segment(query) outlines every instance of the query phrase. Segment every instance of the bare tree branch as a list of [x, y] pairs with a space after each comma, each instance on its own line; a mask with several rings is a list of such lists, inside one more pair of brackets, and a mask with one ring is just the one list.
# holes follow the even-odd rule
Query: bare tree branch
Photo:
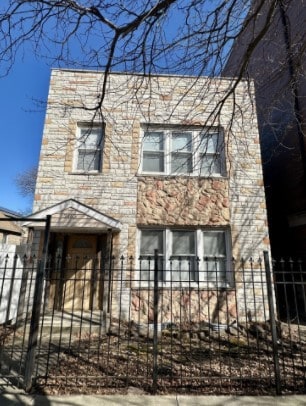
[[[256, 26], [258, 17], [265, 7], [266, 17], [254, 31], [237, 69], [235, 80], [229, 81], [228, 89], [216, 107], [214, 113], [216, 118], [227, 99], [232, 98], [239, 83], [246, 74], [248, 65], [254, 51], [258, 45], [265, 37], [275, 18], [275, 11], [281, 0], [217, 0], [213, 2], [209, 0], [148, 0], [144, 1], [122, 0], [115, 2], [108, 0], [39, 0], [29, 0], [23, 1], [11, 0], [0, 4], [0, 45], [1, 73], [5, 76], [14, 63], [18, 52], [28, 52], [31, 48], [35, 55], [61, 67], [95, 69], [103, 70], [105, 74], [97, 92], [99, 96], [94, 103], [83, 100], [80, 105], [66, 106], [66, 108], [81, 108], [92, 112], [93, 117], [103, 117], [103, 103], [107, 94], [108, 74], [115, 70], [140, 73], [144, 75], [165, 74], [191, 75], [197, 77], [204, 75], [213, 77], [221, 75], [234, 40]], [[136, 97], [136, 87], [133, 93]]]
[[21, 195], [25, 197], [33, 197], [34, 195], [36, 182], [37, 174], [37, 168], [36, 166], [24, 171], [25, 172], [18, 173], [15, 179], [15, 182], [18, 189]]

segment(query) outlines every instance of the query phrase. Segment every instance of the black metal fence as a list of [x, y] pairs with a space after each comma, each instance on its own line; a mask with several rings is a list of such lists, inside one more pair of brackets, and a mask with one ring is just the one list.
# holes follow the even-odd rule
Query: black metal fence
[[3, 257], [0, 263], [0, 374], [2, 385], [11, 384], [26, 388], [61, 393], [109, 393], [115, 391], [124, 393], [128, 387], [138, 387], [150, 393], [256, 394], [305, 393], [306, 307], [305, 298], [306, 264], [299, 261], [279, 261], [270, 263], [267, 254], [261, 258], [241, 260], [225, 266], [217, 258], [200, 260], [178, 257], [167, 269], [161, 268], [161, 258], [143, 258], [137, 262], [132, 258], [60, 257], [41, 260], [34, 257]]

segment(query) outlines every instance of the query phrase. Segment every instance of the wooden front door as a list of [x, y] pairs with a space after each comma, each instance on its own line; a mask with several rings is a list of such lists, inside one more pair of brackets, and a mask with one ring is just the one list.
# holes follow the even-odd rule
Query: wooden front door
[[92, 307], [95, 284], [95, 275], [97, 271], [96, 267], [97, 237], [94, 235], [85, 235], [76, 234], [69, 236], [68, 240], [66, 261], [63, 278], [64, 282], [63, 287], [63, 306], [65, 310], [90, 310]]

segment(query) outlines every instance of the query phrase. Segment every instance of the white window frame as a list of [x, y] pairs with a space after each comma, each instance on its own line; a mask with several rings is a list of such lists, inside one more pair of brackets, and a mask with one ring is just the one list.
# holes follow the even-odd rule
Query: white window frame
[[[224, 141], [224, 131], [219, 127], [203, 127], [175, 126], [170, 127], [153, 125], [149, 126], [143, 127], [141, 133], [142, 141], [144, 141], [146, 132], [162, 132], [164, 136], [163, 148], [162, 152], [164, 157], [164, 171], [152, 171], [144, 170], [144, 155], [147, 151], [149, 154], [152, 150], [144, 150], [144, 142], [142, 142], [140, 162], [141, 174], [155, 176], [153, 175], [178, 176], [176, 175], [185, 176], [218, 177], [218, 178], [226, 176], [226, 167]], [[183, 148], [181, 152], [178, 150], [172, 150], [172, 134], [179, 133], [191, 133], [191, 151], [185, 151]], [[219, 149], [216, 153], [204, 152], [201, 151], [201, 139], [203, 132], [209, 139], [209, 135], [217, 133], [219, 134]], [[220, 172], [213, 172], [206, 174], [201, 173], [201, 156], [217, 156], [220, 161]], [[190, 172], [186, 171], [172, 171], [171, 167], [172, 163], [172, 156], [175, 155], [186, 155], [186, 160], [191, 153], [192, 166]]]
[[[166, 245], [165, 230], [160, 228], [146, 228], [142, 229], [137, 229], [137, 250], [138, 254], [137, 259], [137, 279], [141, 285], [148, 286], [148, 285], [153, 286], [154, 280], [154, 273], [153, 275], [154, 267], [154, 253], [148, 255], [141, 252], [141, 236], [143, 231], [158, 232], [162, 232], [163, 246], [163, 252], [158, 252], [158, 256], [163, 258], [163, 261], [165, 261]], [[149, 280], [143, 279], [140, 283], [142, 269], [141, 268], [141, 262], [140, 258], [143, 258], [144, 264], [149, 264], [151, 268], [148, 270], [144, 268], [144, 272], [149, 272]], [[160, 279], [159, 280], [161, 284], [164, 279], [164, 274], [159, 274]], [[150, 265], [149, 263], [150, 258]]]
[[[97, 123], [90, 124], [82, 123], [77, 125], [76, 134], [76, 145], [74, 151], [73, 168], [73, 172], [76, 173], [94, 174], [102, 172], [103, 156], [103, 150], [105, 134], [104, 133], [104, 126], [102, 123], [96, 124]], [[80, 148], [83, 142], [83, 131], [90, 133], [94, 128], [94, 130], [99, 129], [100, 131], [101, 139], [99, 147], [90, 149], [86, 149], [86, 152], [94, 152], [97, 156], [99, 160], [98, 165], [98, 169], [92, 169], [88, 170], [84, 169], [78, 169], [79, 151], [83, 148]]]
[[[222, 282], [220, 279], [218, 286], [227, 286], [229, 287], [233, 285], [232, 262], [231, 237], [229, 228], [204, 228], [200, 230], [199, 239], [200, 239], [199, 244], [200, 253], [199, 258], [201, 259], [202, 265], [201, 271], [202, 277], [201, 279], [206, 281], [204, 282], [210, 286], [215, 286], [217, 282], [213, 281], [208, 281], [205, 276], [207, 271], [205, 258], [210, 258], [213, 262], [215, 257], [204, 251], [204, 237], [205, 233], [224, 233], [225, 245], [225, 254], [224, 258], [225, 264], [225, 280]], [[222, 257], [221, 255], [217, 259]]]
[[[158, 231], [163, 231], [163, 247], [164, 267], [161, 281], [159, 278], [159, 285], [162, 287], [190, 287], [207, 289], [224, 288], [228, 288], [232, 287], [233, 283], [231, 252], [231, 237], [229, 228], [225, 227], [220, 228], [202, 227], [197, 229], [171, 228], [162, 228], [158, 227], [154, 228], [146, 228], [137, 228], [137, 242], [136, 246], [137, 254], [136, 269], [137, 269], [135, 277], [139, 287], [153, 287], [154, 280], [150, 276], [150, 282], [144, 279], [140, 281], [140, 277], [141, 277], [139, 268], [141, 255], [140, 249], [141, 243], [141, 235], [143, 230]], [[198, 273], [196, 280], [184, 281], [171, 281], [171, 277], [170, 273], [171, 265], [173, 234], [176, 231], [189, 232], [191, 231], [195, 233], [195, 261], [199, 258], [199, 268], [194, 271]], [[204, 251], [204, 236], [205, 232], [209, 232], [224, 233], [225, 237], [225, 262], [226, 266], [225, 271], [226, 272], [224, 281], [218, 281], [214, 280], [210, 281], [206, 279], [205, 264], [204, 258], [209, 256]], [[154, 256], [152, 253], [152, 266], [151, 270], [153, 274], [154, 266]], [[146, 258], [145, 254], [142, 258]]]

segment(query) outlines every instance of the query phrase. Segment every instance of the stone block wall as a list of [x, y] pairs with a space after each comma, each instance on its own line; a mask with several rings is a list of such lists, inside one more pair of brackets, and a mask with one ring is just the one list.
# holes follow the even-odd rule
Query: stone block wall
[[[180, 325], [203, 322], [204, 321], [212, 323], [229, 324], [237, 319], [237, 304], [234, 290], [227, 290], [221, 291], [202, 289], [183, 289], [179, 290], [163, 289], [159, 291], [159, 303], [158, 307], [159, 319], [159, 323], [174, 323]], [[131, 318], [136, 322], [140, 324], [153, 323], [154, 317], [154, 299], [153, 290], [148, 290], [144, 289], [140, 290], [136, 289], [132, 291], [131, 310]]]
[[169, 226], [173, 225], [184, 226], [224, 226], [229, 224], [230, 220], [230, 213], [228, 191], [228, 179], [217, 179], [181, 177], [173, 177], [169, 179], [163, 179], [163, 177], [138, 177], [137, 225], [160, 225]]
[[[137, 227], [158, 225], [188, 227], [223, 226], [231, 229], [232, 253], [234, 257], [261, 255], [263, 250], [269, 249], [269, 244], [259, 142], [252, 84], [242, 81], [231, 96], [224, 99], [231, 86], [231, 79], [199, 77], [159, 76], [146, 77], [121, 73], [112, 73], [108, 77], [102, 110], [92, 113], [99, 97], [104, 76], [101, 72], [56, 69], [52, 71], [35, 197], [34, 211], [42, 210], [65, 199], [73, 198], [121, 222], [123, 226], [121, 231], [114, 239], [114, 248], [116, 255], [137, 255]], [[226, 165], [226, 176], [221, 177], [173, 176], [148, 176], [141, 173], [141, 156], [142, 128], [148, 124], [174, 126], [217, 126], [223, 128]], [[74, 152], [76, 148], [76, 130], [79, 123], [103, 124], [105, 132], [101, 171], [97, 173], [78, 173], [73, 170]]]

